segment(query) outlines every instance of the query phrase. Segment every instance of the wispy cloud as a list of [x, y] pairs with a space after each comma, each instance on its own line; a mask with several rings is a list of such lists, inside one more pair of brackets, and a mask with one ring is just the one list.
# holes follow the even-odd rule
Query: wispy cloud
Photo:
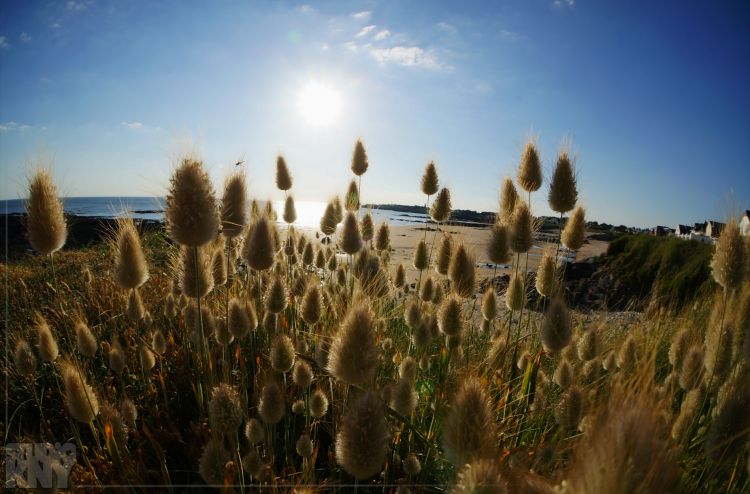
[[127, 122], [123, 121], [120, 125], [128, 129], [133, 130], [141, 129], [144, 126], [142, 122], [136, 122], [138, 121], [132, 122]]
[[388, 48], [371, 48], [369, 51], [370, 55], [379, 63], [385, 65], [391, 63], [402, 66], [413, 67], [421, 67], [431, 69], [438, 69], [444, 67], [434, 54], [417, 46], [395, 46]]
[[375, 34], [375, 35], [372, 40], [379, 41], [386, 39], [391, 34], [389, 30], [388, 29], [384, 29]]
[[575, 6], [575, 0], [554, 0], [552, 4], [556, 7], [567, 7], [571, 8]]
[[66, 4], [66, 9], [69, 10], [74, 11], [78, 11], [85, 10], [86, 8], [86, 4], [82, 1], [69, 0]]
[[356, 35], [356, 37], [363, 37], [365, 36], [375, 29], [376, 25], [370, 25], [363, 27]]
[[296, 8], [297, 11], [304, 14], [311, 14], [317, 12], [317, 10], [313, 7], [312, 6], [307, 4], [304, 4]]
[[444, 21], [440, 21], [442, 22], [438, 22], [435, 26], [437, 29], [446, 33], [453, 34], [457, 34], [458, 31], [456, 27]]
[[10, 47], [10, 45], [7, 40], [6, 36], [0, 36], [0, 49], [4, 50], [8, 50]]
[[20, 41], [23, 43], [27, 43], [31, 41], [33, 39], [32, 36], [25, 32], [22, 32], [19, 36]]
[[372, 12], [370, 11], [363, 11], [351, 14], [351, 17], [355, 19], [360, 20], [366, 21], [370, 19], [371, 17]]
[[14, 121], [9, 121], [5, 123], [0, 123], [0, 133], [12, 132], [13, 131], [18, 130], [22, 132], [31, 129], [31, 126], [26, 124], [20, 124]]

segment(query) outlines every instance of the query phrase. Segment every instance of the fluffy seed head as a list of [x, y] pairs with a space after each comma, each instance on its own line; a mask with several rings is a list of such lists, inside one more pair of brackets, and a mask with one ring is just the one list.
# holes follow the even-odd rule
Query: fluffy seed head
[[258, 479], [262, 475], [266, 465], [261, 458], [259, 454], [256, 449], [251, 449], [247, 454], [242, 457], [242, 465], [245, 472], [253, 478]]
[[599, 349], [599, 336], [598, 331], [595, 327], [584, 332], [577, 344], [577, 353], [579, 358], [584, 362], [590, 361], [598, 355]]
[[407, 355], [401, 362], [399, 366], [399, 377], [410, 381], [414, 382], [416, 378], [417, 364], [413, 357]]
[[280, 334], [275, 337], [271, 345], [270, 356], [272, 368], [278, 372], [285, 373], [292, 369], [295, 359], [295, 351], [294, 346], [290, 338], [286, 335], [282, 335]]
[[52, 332], [51, 328], [43, 317], [37, 313], [35, 317], [36, 321], [37, 339], [38, 349], [41, 359], [48, 362], [52, 362], [56, 360], [59, 354], [59, 350], [57, 341]]
[[320, 221], [320, 230], [324, 235], [329, 236], [335, 233], [337, 225], [338, 224], [336, 211], [334, 203], [329, 202]]
[[322, 300], [319, 286], [316, 280], [312, 280], [307, 283], [307, 286], [302, 301], [301, 310], [301, 314], [304, 321], [309, 325], [315, 325], [320, 319], [322, 311]]
[[29, 182], [29, 197], [25, 204], [28, 240], [33, 248], [42, 255], [48, 255], [62, 248], [66, 240], [67, 234], [67, 226], [62, 203], [58, 197], [56, 187], [48, 171], [39, 169]]
[[230, 453], [226, 451], [222, 442], [211, 440], [206, 444], [199, 460], [198, 471], [205, 482], [209, 485], [223, 485], [227, 474], [227, 464], [231, 459]]
[[434, 284], [432, 278], [428, 275], [422, 284], [420, 295], [421, 301], [428, 302], [432, 301], [434, 294]]
[[223, 249], [216, 249], [213, 255], [212, 262], [212, 279], [215, 286], [223, 286], [227, 281], [227, 270], [225, 253]]
[[664, 418], [664, 407], [654, 391], [652, 378], [644, 379], [639, 376], [639, 381], [627, 387], [617, 384], [604, 403], [595, 407], [587, 419], [586, 432], [575, 447], [571, 469], [567, 475], [564, 492], [589, 494], [609, 492], [634, 493], [679, 492], [680, 475], [677, 452], [669, 436], [669, 429]]
[[574, 371], [569, 361], [565, 358], [563, 358], [558, 365], [553, 375], [553, 381], [559, 386], [565, 390], [575, 382], [575, 376]]
[[250, 320], [247, 308], [236, 298], [232, 298], [229, 303], [228, 324], [228, 330], [235, 338], [239, 339], [245, 336], [251, 329]]
[[322, 250], [318, 250], [315, 256], [315, 265], [317, 269], [323, 270], [326, 266], [326, 261], [325, 256]]
[[516, 207], [516, 204], [520, 199], [512, 179], [506, 177], [504, 180], [501, 195], [500, 206], [498, 216], [498, 222], [505, 224], [510, 225], [512, 217]]
[[312, 457], [314, 450], [314, 446], [309, 435], [307, 434], [302, 434], [296, 442], [295, 447], [297, 454], [304, 458], [308, 458]]
[[341, 243], [341, 247], [344, 252], [351, 255], [356, 254], [361, 249], [363, 244], [358, 223], [356, 217], [352, 212], [348, 212], [344, 219]]
[[327, 397], [323, 391], [317, 388], [310, 397], [309, 402], [310, 413], [312, 417], [318, 419], [323, 417], [327, 413], [328, 407], [328, 401]]
[[721, 231], [711, 263], [712, 275], [716, 282], [727, 290], [734, 290], [740, 287], [747, 268], [746, 265], [749, 261], [745, 259], [745, 254], [742, 240], [736, 220], [733, 218]]
[[637, 346], [635, 338], [632, 333], [628, 335], [621, 345], [616, 357], [616, 361], [618, 368], [626, 371], [630, 371], [635, 367], [637, 359]]
[[455, 295], [451, 295], [444, 300], [440, 308], [438, 318], [438, 324], [440, 331], [449, 336], [452, 335], [457, 335], [461, 333], [463, 325], [462, 302], [460, 298]]
[[419, 460], [416, 455], [412, 453], [406, 457], [403, 461], [403, 467], [405, 472], [411, 477], [418, 475], [421, 471], [421, 464]]
[[407, 303], [404, 314], [404, 319], [406, 323], [409, 328], [414, 329], [420, 324], [421, 320], [421, 312], [417, 303], [416, 300], [412, 299]]
[[525, 191], [530, 192], [536, 191], [541, 187], [542, 181], [542, 173], [540, 160], [538, 150], [533, 140], [529, 140], [525, 145], [519, 166], [518, 175], [518, 181], [520, 185]]
[[405, 417], [409, 417], [418, 405], [418, 394], [414, 388], [414, 384], [412, 380], [407, 378], [402, 378], [391, 388], [391, 396], [389, 402], [389, 406], [398, 413]]
[[231, 344], [234, 340], [234, 335], [230, 332], [225, 320], [220, 318], [221, 319], [216, 320], [214, 336], [218, 344], [222, 347], [226, 347]]
[[265, 217], [260, 217], [252, 226], [245, 238], [242, 251], [242, 256], [251, 268], [261, 271], [271, 268], [274, 262], [274, 258], [276, 251], [274, 239], [275, 226]]
[[558, 281], [557, 264], [555, 256], [551, 251], [547, 250], [544, 254], [537, 270], [535, 284], [537, 292], [544, 297], [551, 297], [556, 293]]
[[570, 343], [571, 337], [572, 325], [569, 313], [564, 301], [560, 297], [556, 297], [551, 300], [542, 325], [541, 338], [545, 350], [553, 353], [557, 353], [561, 351]]
[[527, 202], [518, 200], [510, 221], [509, 234], [509, 244], [514, 253], [526, 253], [533, 245], [533, 218]]
[[71, 363], [65, 362], [61, 367], [61, 374], [63, 383], [65, 404], [71, 416], [76, 420], [82, 423], [89, 423], [95, 418], [99, 410], [99, 401], [93, 389], [85, 380], [81, 370]]
[[439, 181], [434, 162], [430, 161], [426, 166], [423, 175], [421, 179], [420, 186], [422, 193], [428, 196], [435, 194], [438, 190], [439, 186]]
[[225, 237], [230, 238], [235, 238], [241, 234], [247, 222], [247, 218], [246, 207], [247, 201], [244, 169], [230, 174], [225, 181], [221, 205], [221, 216], [222, 232]]
[[289, 191], [292, 187], [292, 178], [285, 160], [283, 156], [279, 155], [277, 158], [276, 167], [276, 182], [277, 188], [283, 191]]
[[360, 176], [364, 174], [367, 170], [369, 165], [367, 155], [362, 141], [358, 139], [355, 145], [352, 158], [351, 168], [355, 175]]
[[494, 287], [491, 283], [485, 290], [485, 292], [482, 298], [482, 304], [481, 308], [483, 317], [486, 320], [491, 321], [496, 317], [497, 313], [497, 298], [495, 292]]
[[96, 339], [87, 324], [81, 320], [80, 320], [75, 323], [76, 342], [78, 350], [85, 357], [93, 358], [98, 348], [98, 344]]
[[394, 279], [394, 285], [399, 288], [404, 286], [405, 282], [405, 275], [406, 277], [405, 269], [401, 263], [397, 267]]
[[120, 287], [127, 290], [140, 287], [148, 279], [148, 270], [144, 254], [142, 249], [139, 234], [131, 217], [117, 219], [117, 229], [115, 233], [114, 243], [115, 259], [115, 280]]
[[473, 377], [464, 382], [458, 391], [450, 408], [444, 427], [444, 446], [449, 460], [455, 465], [462, 465], [474, 459], [489, 458], [495, 453], [496, 433], [494, 414], [487, 396], [480, 382]]
[[294, 200], [291, 195], [288, 195], [284, 204], [284, 222], [289, 224], [294, 223], [297, 219], [297, 211], [294, 206]]
[[474, 293], [475, 277], [475, 265], [473, 257], [469, 255], [468, 251], [462, 243], [455, 250], [452, 255], [448, 273], [454, 292], [464, 298], [472, 297]]
[[302, 360], [297, 360], [294, 366], [293, 375], [292, 373], [293, 382], [299, 387], [304, 389], [308, 388], [311, 384], [313, 379], [313, 372], [309, 364]]
[[585, 395], [582, 389], [576, 385], [571, 385], [563, 395], [555, 410], [555, 418], [557, 423], [563, 427], [568, 428], [575, 428], [583, 417], [585, 406]]
[[258, 408], [258, 412], [264, 423], [272, 425], [280, 422], [284, 415], [285, 407], [285, 399], [283, 391], [277, 383], [272, 382], [265, 385], [262, 390]]
[[308, 266], [308, 267], [313, 265], [315, 255], [313, 245], [310, 243], [306, 243], [303, 250], [302, 257], [302, 261], [303, 265]]
[[525, 301], [525, 291], [523, 275], [519, 273], [515, 273], [511, 278], [505, 294], [505, 301], [507, 309], [514, 311], [519, 311], [524, 307]]
[[359, 192], [356, 181], [352, 180], [349, 185], [346, 193], [344, 199], [344, 205], [347, 211], [354, 212], [356, 213], [359, 210], [360, 206]]
[[139, 359], [142, 367], [144, 371], [150, 371], [155, 365], [155, 357], [152, 351], [145, 345], [141, 345], [139, 349]]
[[118, 342], [114, 342], [109, 350], [108, 355], [109, 366], [112, 371], [117, 374], [121, 374], [124, 370], [126, 366], [126, 360], [124, 352], [122, 348]]
[[342, 324], [331, 345], [327, 366], [328, 371], [339, 380], [349, 384], [364, 385], [368, 384], [372, 381], [377, 366], [378, 356], [374, 317], [366, 303], [360, 302], [350, 308]]
[[486, 250], [488, 258], [492, 263], [499, 264], [506, 264], [510, 262], [511, 256], [509, 240], [509, 231], [507, 226], [502, 223], [495, 223], [490, 230], [490, 235]]
[[453, 494], [505, 494], [511, 492], [527, 492], [522, 490], [514, 491], [509, 488], [497, 461], [489, 459], [481, 459], [466, 464], [458, 474], [457, 485], [454, 487]]
[[29, 376], [33, 375], [36, 369], [36, 359], [30, 346], [25, 340], [19, 338], [14, 353], [14, 363], [16, 371], [23, 376]]
[[687, 352], [683, 361], [679, 375], [679, 384], [682, 389], [689, 391], [698, 387], [702, 381], [703, 375], [703, 366], [704, 356], [701, 346], [693, 345]]
[[721, 383], [731, 370], [733, 354], [734, 334], [734, 328], [729, 324], [725, 323], [722, 330], [721, 324], [714, 324], [708, 328], [705, 339], [705, 346], [706, 350], [704, 360], [704, 366], [709, 376], [713, 375], [717, 382]]
[[335, 451], [336, 461], [351, 475], [360, 480], [369, 478], [381, 471], [390, 446], [390, 435], [381, 402], [374, 392], [369, 391], [354, 401], [344, 416], [336, 438]]
[[166, 352], [167, 346], [167, 342], [163, 332], [157, 329], [152, 336], [152, 348], [157, 354], [162, 355]]
[[748, 432], [750, 428], [750, 414], [747, 413], [750, 408], [750, 387], [746, 380], [746, 376], [742, 377], [738, 376], [727, 383], [725, 393], [726, 399], [719, 399], [717, 413], [708, 430], [705, 445], [706, 455], [713, 462], [714, 466], [719, 468], [730, 467], [734, 462], [734, 458], [743, 451], [744, 445], [747, 444]]
[[138, 291], [134, 289], [129, 291], [128, 296], [127, 304], [126, 313], [131, 322], [137, 323], [143, 319], [146, 313], [142, 300]]
[[[187, 296], [193, 298], [204, 297], [213, 289], [213, 273], [209, 249], [205, 247], [196, 249], [184, 247], [181, 249], [180, 278], [180, 285], [183, 293]], [[196, 264], [196, 255], [197, 257], [197, 267]]]
[[418, 270], [428, 269], [428, 249], [426, 243], [423, 239], [420, 239], [417, 244], [414, 254], [413, 261], [413, 266]]
[[436, 257], [436, 271], [442, 275], [447, 275], [449, 270], [453, 247], [450, 235], [443, 234], [438, 246]]
[[548, 197], [549, 206], [552, 210], [562, 214], [566, 213], [574, 208], [578, 198], [577, 184], [573, 167], [569, 156], [567, 152], [563, 151], [558, 156], [556, 165], [550, 185]]
[[279, 314], [288, 306], [288, 295], [285, 283], [281, 276], [274, 276], [274, 277], [265, 294], [265, 306], [268, 311], [273, 314]]
[[673, 366], [674, 371], [679, 372], [690, 344], [690, 332], [687, 328], [683, 328], [675, 334], [672, 340], [668, 354], [669, 363]]
[[585, 211], [583, 207], [578, 206], [567, 221], [561, 235], [561, 241], [565, 247], [573, 251], [578, 251], [583, 245], [585, 238]]
[[245, 435], [249, 442], [254, 445], [260, 443], [264, 440], [265, 436], [265, 431], [263, 426], [260, 421], [254, 418], [252, 418], [247, 421], [245, 428]]
[[175, 170], [170, 180], [170, 187], [166, 200], [165, 218], [168, 234], [180, 245], [191, 247], [197, 247], [205, 244], [214, 239], [219, 227], [219, 220], [214, 190], [207, 173], [204, 170], [201, 162], [191, 158], [185, 158]]
[[386, 222], [382, 222], [379, 227], [376, 234], [375, 239], [375, 246], [376, 250], [381, 251], [385, 251], [390, 249], [390, 232], [388, 224]]
[[450, 193], [449, 189], [443, 187], [438, 193], [430, 210], [430, 216], [435, 222], [440, 223], [447, 221], [452, 211], [452, 207]]
[[361, 221], [361, 229], [362, 237], [365, 242], [369, 242], [373, 239], [374, 231], [374, 226], [372, 216], [368, 213], [364, 215]]
[[209, 403], [209, 420], [213, 431], [225, 435], [232, 436], [240, 426], [242, 421], [242, 410], [239, 395], [234, 388], [226, 384], [222, 383], [213, 389], [211, 400]]

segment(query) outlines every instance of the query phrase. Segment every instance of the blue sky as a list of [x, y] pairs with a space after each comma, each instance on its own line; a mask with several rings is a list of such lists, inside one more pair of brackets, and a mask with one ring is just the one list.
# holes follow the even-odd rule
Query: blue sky
[[[245, 158], [253, 197], [279, 199], [273, 184], [275, 154], [284, 153], [295, 177], [295, 198], [319, 201], [345, 189], [351, 175], [348, 166], [355, 138], [363, 137], [372, 164], [362, 183], [365, 202], [422, 203], [417, 184], [425, 163], [434, 158], [443, 184], [451, 188], [456, 207], [495, 211], [502, 177], [514, 174], [525, 138], [536, 135], [548, 177], [562, 142], [569, 141], [577, 157], [582, 202], [593, 220], [644, 226], [726, 217], [729, 193], [742, 208], [750, 204], [750, 6], [745, 2], [687, 2], [543, 0], [477, 2], [377, 1], [353, 2], [109, 2], [101, 0], [34, 2], [2, 0], [0, 8], [0, 198], [22, 197], [25, 177], [40, 149], [53, 158], [55, 175], [65, 196], [164, 194], [173, 160], [190, 141], [205, 161], [217, 186], [237, 158]], [[299, 94], [312, 80], [331, 88], [340, 96], [341, 114], [328, 126], [316, 126], [301, 117]], [[535, 212], [547, 215], [545, 187], [532, 198]]]

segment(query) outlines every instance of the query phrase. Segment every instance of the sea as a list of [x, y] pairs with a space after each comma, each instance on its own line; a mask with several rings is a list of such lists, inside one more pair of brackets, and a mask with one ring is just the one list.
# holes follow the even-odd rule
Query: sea
[[[69, 197], [62, 199], [65, 212], [76, 216], [89, 217], [115, 218], [129, 214], [135, 219], [164, 220], [165, 201], [163, 197]], [[318, 228], [326, 206], [325, 202], [309, 201], [295, 201], [297, 220], [294, 225], [303, 228]], [[401, 212], [383, 209], [374, 209], [370, 212], [376, 225], [383, 221], [387, 221], [391, 225], [421, 225], [426, 223], [428, 218], [426, 214]], [[25, 209], [25, 200], [20, 199], [0, 200], [0, 214], [12, 214], [23, 213]], [[272, 201], [273, 206], [279, 219], [283, 216], [284, 201]], [[259, 202], [260, 208], [265, 207], [265, 202]]]

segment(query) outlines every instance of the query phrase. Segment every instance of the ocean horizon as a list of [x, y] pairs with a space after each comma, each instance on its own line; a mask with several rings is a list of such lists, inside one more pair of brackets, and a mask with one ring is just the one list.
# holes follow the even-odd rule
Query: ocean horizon
[[[61, 198], [65, 212], [72, 215], [95, 218], [115, 218], [130, 214], [134, 219], [164, 221], [165, 198], [160, 196], [103, 196], [101, 197], [65, 197]], [[392, 225], [419, 225], [427, 223], [429, 217], [425, 214], [419, 213], [395, 211], [386, 209], [371, 209], [370, 212], [376, 225], [385, 220]], [[313, 228], [317, 228], [326, 206], [326, 202], [314, 201], [295, 201], [297, 216], [294, 226]], [[25, 199], [11, 199], [9, 200], [0, 200], [0, 214], [21, 214], [25, 212]], [[284, 208], [284, 200], [271, 201], [274, 209], [277, 213], [280, 224]], [[264, 207], [266, 201], [258, 201], [260, 206]]]

